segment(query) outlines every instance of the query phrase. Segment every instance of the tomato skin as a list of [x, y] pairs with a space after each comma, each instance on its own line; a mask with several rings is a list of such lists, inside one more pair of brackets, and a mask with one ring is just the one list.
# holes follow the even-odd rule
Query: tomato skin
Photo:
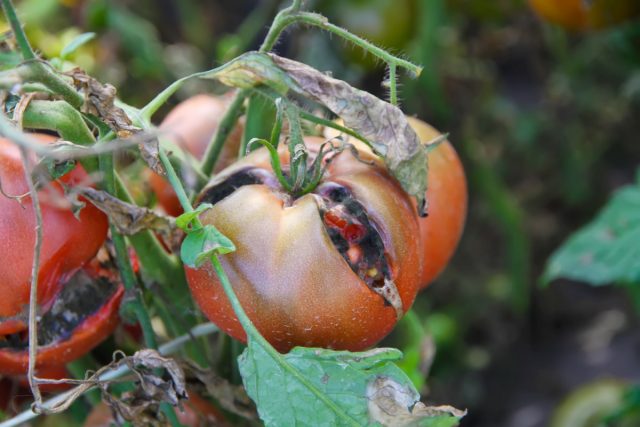
[[[180, 148], [184, 149], [198, 160], [202, 159], [208, 145], [219, 126], [221, 120], [231, 100], [229, 96], [216, 96], [200, 94], [192, 97], [180, 103], [168, 114], [159, 127], [159, 132]], [[183, 212], [174, 190], [165, 178], [153, 173], [149, 173], [149, 184], [157, 197], [159, 203], [169, 215], [178, 216]], [[237, 156], [243, 132], [243, 126], [240, 122], [232, 131], [220, 154], [219, 160], [214, 171], [218, 171], [229, 165]]]
[[[367, 286], [351, 268], [331, 240], [322, 222], [315, 196], [308, 194], [285, 206], [285, 201], [266, 185], [244, 185], [200, 216], [204, 224], [213, 224], [236, 244], [237, 251], [221, 257], [222, 264], [243, 307], [260, 332], [279, 351], [287, 351], [295, 346], [321, 347], [356, 351], [372, 346], [389, 333], [397, 321], [396, 311]], [[376, 157], [363, 150], [362, 158], [375, 162], [373, 166], [358, 162], [347, 150], [335, 158], [329, 166], [322, 182], [334, 182], [348, 188], [365, 209], [380, 235], [393, 273], [392, 279], [397, 287], [405, 311], [411, 307], [416, 294], [421, 267], [419, 251], [417, 216], [409, 198]], [[246, 342], [246, 336], [209, 262], [197, 269], [186, 268], [187, 278], [193, 295], [206, 316], [234, 338]], [[259, 149], [220, 173], [210, 184], [216, 184], [246, 167], [255, 166], [272, 171], [267, 150]], [[316, 151], [323, 140], [307, 138], [309, 151]], [[280, 147], [281, 164], [287, 165], [289, 160], [286, 147]]]
[[[38, 293], [39, 308], [46, 311], [59, 291], [64, 277], [72, 274], [94, 256], [106, 238], [108, 223], [107, 217], [93, 205], [87, 203], [77, 220], [68, 206], [59, 206], [63, 199], [61, 186], [56, 182], [38, 191], [43, 219], [43, 243], [41, 247]], [[28, 307], [35, 235], [35, 215], [30, 197], [25, 197], [20, 205], [18, 201], [0, 195], [0, 255], [3, 261], [0, 265], [0, 275], [2, 282], [0, 289], [0, 336], [25, 330]], [[8, 140], [0, 138], [0, 180], [4, 194], [19, 195], [27, 193], [28, 189], [19, 149]], [[88, 182], [88, 176], [79, 164], [74, 170], [62, 177], [61, 181], [68, 185]], [[44, 143], [51, 139], [46, 136], [39, 136]]]
[[[423, 267], [421, 281], [421, 288], [428, 286], [444, 269], [455, 251], [463, 231], [467, 212], [467, 184], [463, 166], [455, 150], [448, 140], [429, 152], [429, 162], [427, 198], [429, 205], [427, 218], [419, 218], [419, 223], [423, 257]], [[409, 124], [415, 130], [423, 144], [433, 140], [442, 134], [426, 123], [416, 118], [408, 117]]]
[[531, 6], [540, 16], [549, 21], [560, 25], [569, 30], [578, 31], [583, 30], [607, 28], [623, 22], [629, 19], [640, 15], [640, 3], [635, 0], [619, 0], [615, 1], [607, 0], [596, 0], [588, 2], [584, 0], [529, 0]]

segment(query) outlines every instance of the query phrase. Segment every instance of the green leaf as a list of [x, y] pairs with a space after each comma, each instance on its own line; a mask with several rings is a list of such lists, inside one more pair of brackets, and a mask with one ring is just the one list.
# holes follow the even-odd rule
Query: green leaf
[[545, 283], [561, 277], [587, 282], [592, 285], [601, 285], [613, 283], [640, 283], [640, 186], [628, 186], [617, 192], [606, 206], [592, 222], [571, 236], [552, 256], [547, 266], [543, 279]]
[[239, 358], [239, 368], [248, 394], [256, 403], [260, 417], [266, 426], [294, 425], [307, 426], [373, 426], [380, 425], [446, 427], [455, 426], [465, 413], [450, 407], [427, 407], [419, 402], [420, 396], [404, 373], [393, 362], [402, 358], [402, 353], [395, 349], [378, 349], [357, 353], [297, 347], [284, 356], [268, 350], [260, 343], [249, 338], [248, 347]]
[[181, 249], [181, 258], [183, 263], [191, 267], [198, 267], [207, 260], [215, 253], [220, 254], [226, 254], [236, 250], [235, 245], [225, 236], [221, 233], [212, 225], [207, 225], [203, 227], [189, 232], [182, 244]]
[[60, 56], [61, 59], [66, 59], [72, 54], [79, 48], [83, 45], [95, 38], [96, 34], [92, 32], [89, 32], [78, 35], [62, 49]]
[[211, 208], [213, 206], [208, 203], [201, 204], [191, 212], [186, 212], [182, 214], [176, 218], [176, 226], [185, 231], [189, 231], [191, 229], [191, 225], [192, 221], [196, 218], [203, 212]]
[[62, 160], [58, 160], [49, 158], [45, 158], [41, 163], [46, 167], [49, 177], [53, 180], [58, 179], [62, 177], [73, 170], [77, 164], [76, 160], [72, 159]]

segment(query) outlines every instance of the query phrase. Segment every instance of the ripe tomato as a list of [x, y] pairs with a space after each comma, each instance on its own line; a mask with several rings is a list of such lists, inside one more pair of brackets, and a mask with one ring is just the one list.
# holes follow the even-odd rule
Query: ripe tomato
[[582, 30], [606, 28], [620, 23], [637, 16], [640, 15], [640, 3], [636, 0], [594, 0], [590, 1], [580, 0], [529, 0], [531, 5], [536, 12], [545, 19], [562, 26], [570, 30]]
[[[463, 230], [467, 211], [467, 184], [463, 166], [455, 150], [449, 141], [445, 141], [429, 152], [428, 187], [426, 195], [428, 202], [428, 217], [418, 219], [421, 239], [422, 263], [423, 267], [420, 282], [422, 289], [431, 283], [444, 269], [455, 251]], [[438, 137], [442, 134], [426, 123], [416, 118], [407, 117], [409, 124], [418, 135], [422, 143], [426, 144]], [[355, 145], [361, 150], [371, 151], [359, 141], [352, 138], [348, 141]], [[335, 137], [340, 133], [328, 127], [324, 132], [327, 138]]]
[[[429, 203], [429, 215], [425, 218], [420, 218], [419, 223], [423, 257], [423, 267], [421, 281], [422, 288], [426, 287], [438, 276], [448, 263], [456, 248], [464, 228], [467, 210], [467, 185], [463, 166], [454, 148], [449, 142], [445, 141], [429, 153], [429, 164], [427, 198]], [[409, 117], [409, 123], [418, 135], [422, 143], [428, 143], [441, 135], [438, 131], [421, 120]]]
[[[283, 191], [273, 173], [267, 150], [259, 149], [218, 174], [199, 196], [199, 203], [212, 203], [214, 207], [200, 215], [204, 224], [213, 224], [236, 244], [237, 251], [222, 257], [222, 263], [243, 307], [260, 332], [277, 350], [286, 351], [295, 346], [306, 346], [358, 350], [372, 346], [390, 332], [399, 317], [411, 307], [417, 291], [421, 269], [417, 214], [408, 196], [390, 175], [380, 160], [369, 152], [361, 151], [361, 157], [372, 164], [360, 162], [347, 150], [336, 155], [330, 163], [320, 184], [313, 192], [298, 198]], [[186, 274], [194, 297], [208, 318], [233, 337], [245, 341], [246, 337], [211, 266], [208, 262], [198, 269], [186, 268]], [[311, 155], [318, 152], [322, 139], [309, 137], [307, 144]], [[287, 147], [280, 147], [280, 160], [286, 171], [289, 161]]]
[[[224, 114], [231, 99], [227, 96], [221, 97], [206, 95], [197, 95], [178, 104], [166, 117], [159, 127], [160, 134], [165, 136], [172, 142], [185, 150], [197, 159], [201, 160], [211, 139], [217, 130], [220, 120]], [[182, 214], [182, 209], [175, 193], [164, 177], [151, 173], [149, 177], [149, 182], [158, 199], [159, 204], [171, 215], [176, 216]], [[240, 122], [231, 133], [221, 153], [215, 171], [219, 171], [230, 164], [237, 156], [243, 131], [243, 127]]]
[[[123, 286], [118, 282], [114, 271], [102, 267], [96, 259], [71, 276], [63, 279], [62, 288], [51, 309], [42, 315], [38, 323], [38, 332], [39, 350], [37, 356], [36, 367], [40, 370], [50, 370], [65, 364], [85, 354], [111, 334], [119, 322], [119, 307], [124, 291]], [[0, 337], [0, 374], [18, 375], [26, 373], [28, 365], [28, 334], [26, 330], [19, 333]]]
[[[29, 192], [19, 150], [15, 145], [5, 139], [0, 139], [0, 181], [4, 194], [0, 196], [0, 255], [2, 259], [0, 270], [3, 285], [0, 289], [0, 335], [12, 334], [26, 329], [35, 236], [35, 215], [30, 197], [26, 197], [20, 202], [4, 195], [21, 195]], [[106, 238], [108, 222], [106, 216], [92, 205], [88, 204], [82, 209], [78, 219], [64, 203], [62, 188], [58, 183], [52, 183], [39, 191], [43, 220], [43, 243], [41, 248], [38, 293], [38, 303], [42, 312], [46, 312], [67, 278], [94, 256]], [[87, 174], [80, 165], [59, 180], [68, 185], [88, 182]]]

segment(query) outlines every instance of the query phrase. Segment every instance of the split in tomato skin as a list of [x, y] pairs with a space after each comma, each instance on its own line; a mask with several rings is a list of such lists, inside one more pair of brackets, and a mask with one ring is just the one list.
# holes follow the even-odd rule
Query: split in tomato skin
[[[85, 354], [111, 334], [119, 322], [119, 306], [124, 293], [124, 287], [117, 281], [114, 271], [104, 268], [94, 259], [90, 264], [79, 270], [62, 284], [62, 290], [57, 296], [50, 310], [42, 315], [38, 323], [38, 338], [39, 346], [35, 368], [45, 370], [63, 365]], [[26, 374], [28, 366], [28, 331], [23, 331], [15, 334], [0, 336], [0, 374], [17, 375]]]
[[[206, 211], [200, 217], [204, 224], [213, 224], [236, 244], [236, 252], [221, 257], [222, 264], [243, 307], [262, 335], [279, 351], [287, 351], [295, 346], [319, 347], [357, 351], [374, 345], [390, 332], [400, 315], [411, 307], [417, 291], [421, 269], [416, 211], [407, 195], [378, 159], [370, 153], [362, 153], [362, 157], [373, 164], [358, 161], [348, 150], [333, 158], [321, 183], [314, 192], [297, 198], [281, 190], [273, 173], [267, 151], [261, 148], [221, 172], [201, 194], [199, 201], [213, 203], [213, 208]], [[208, 262], [200, 268], [185, 268], [193, 296], [209, 319], [236, 339], [246, 341], [246, 336], [211, 266]], [[310, 153], [317, 153], [322, 140], [318, 138], [306, 138]], [[286, 168], [289, 162], [287, 147], [280, 147], [280, 161]], [[331, 192], [337, 189], [344, 194], [342, 200]], [[344, 204], [359, 204], [360, 208], [344, 208]], [[340, 236], [343, 246], [336, 245], [336, 235]], [[371, 271], [373, 266], [379, 266], [379, 271]]]
[[[29, 193], [19, 148], [7, 140], [0, 138], [0, 180], [4, 194], [0, 196], [0, 254], [2, 261], [0, 265], [0, 335], [6, 335], [26, 330], [36, 223], [31, 197], [26, 196], [19, 201], [6, 196], [20, 196]], [[40, 255], [40, 268], [38, 274], [38, 302], [41, 312], [47, 312], [65, 280], [93, 257], [106, 239], [108, 224], [107, 216], [88, 202], [76, 219], [64, 197], [61, 185], [54, 181], [38, 191], [42, 211], [43, 239]], [[59, 180], [66, 185], [88, 184], [88, 177], [82, 166], [78, 165]], [[44, 143], [56, 139], [45, 135], [32, 135]]]
[[[456, 249], [464, 229], [468, 206], [468, 193], [466, 177], [463, 165], [455, 150], [449, 141], [443, 141], [436, 147], [430, 150], [428, 154], [428, 170], [426, 199], [428, 203], [428, 216], [419, 219], [420, 237], [422, 260], [421, 289], [425, 288], [439, 276], [448, 264]], [[407, 117], [407, 121], [418, 136], [422, 144], [428, 144], [441, 136], [440, 132], [422, 120], [412, 117]], [[350, 137], [349, 142], [355, 145], [362, 152], [370, 152], [370, 149], [358, 140]], [[327, 128], [324, 135], [328, 138], [336, 137], [338, 133], [333, 129]]]

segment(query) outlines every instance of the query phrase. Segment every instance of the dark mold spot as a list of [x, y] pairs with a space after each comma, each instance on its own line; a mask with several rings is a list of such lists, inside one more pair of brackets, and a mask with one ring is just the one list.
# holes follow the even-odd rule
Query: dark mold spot
[[[118, 290], [118, 285], [105, 278], [88, 274], [86, 270], [81, 269], [68, 280], [50, 310], [42, 316], [38, 324], [38, 345], [45, 346], [63, 340], [68, 339], [76, 328], [100, 309], [114, 294]], [[20, 333], [5, 336], [5, 341], [0, 341], [0, 348], [5, 347], [21, 350], [28, 348], [28, 333], [25, 331]]]

